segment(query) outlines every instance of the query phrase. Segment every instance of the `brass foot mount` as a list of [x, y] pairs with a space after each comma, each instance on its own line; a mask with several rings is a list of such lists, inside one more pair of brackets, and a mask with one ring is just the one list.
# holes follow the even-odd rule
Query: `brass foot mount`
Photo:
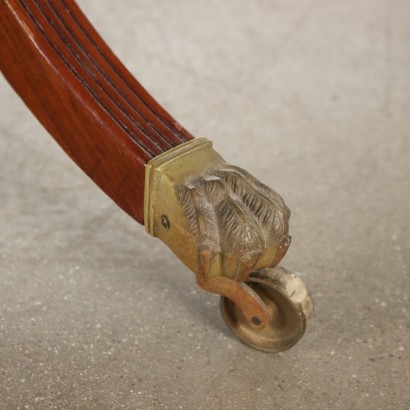
[[241, 340], [250, 346], [263, 351], [276, 352], [290, 348], [303, 336], [308, 321], [313, 311], [313, 302], [306, 287], [299, 277], [277, 266], [290, 246], [291, 239], [287, 232], [290, 213], [283, 200], [277, 193], [240, 168], [227, 164], [213, 148], [211, 142], [201, 137], [178, 146], [154, 158], [147, 164], [145, 182], [144, 205], [144, 221], [147, 232], [163, 241], [187, 267], [195, 273], [199, 286], [207, 291], [221, 295], [221, 313], [227, 325]]

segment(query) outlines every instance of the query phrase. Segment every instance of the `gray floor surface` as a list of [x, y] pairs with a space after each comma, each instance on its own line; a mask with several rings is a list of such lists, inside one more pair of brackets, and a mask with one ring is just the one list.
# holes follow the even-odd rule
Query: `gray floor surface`
[[315, 300], [316, 311], [305, 337], [290, 351], [272, 356], [245, 347], [230, 334], [219, 315], [218, 297], [199, 290], [192, 275], [161, 242], [155, 240], [114, 205], [63, 153], [2, 78], [0, 82], [0, 409], [316, 409], [410, 409], [410, 227], [410, 2], [403, 0], [323, 0], [137, 1], [81, 0], [80, 5], [127, 66], [151, 92], [189, 131], [212, 139], [217, 150], [230, 162], [242, 166], [282, 194], [292, 211], [291, 228], [293, 243], [282, 265], [302, 275]]

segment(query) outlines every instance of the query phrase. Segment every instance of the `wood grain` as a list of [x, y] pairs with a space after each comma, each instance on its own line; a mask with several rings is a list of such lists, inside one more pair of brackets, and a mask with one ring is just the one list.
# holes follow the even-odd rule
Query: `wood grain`
[[126, 212], [139, 222], [143, 224], [143, 204], [145, 165], [150, 159], [173, 147], [194, 138], [164, 110], [122, 64], [101, 38], [75, 3], [70, 0], [0, 0], [0, 70], [31, 111], [67, 153], [101, 189], [105, 192]]

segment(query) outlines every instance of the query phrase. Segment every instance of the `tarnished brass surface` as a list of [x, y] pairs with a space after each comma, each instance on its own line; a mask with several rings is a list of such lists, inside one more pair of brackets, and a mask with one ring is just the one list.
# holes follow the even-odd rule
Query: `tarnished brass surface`
[[288, 234], [288, 224], [290, 213], [283, 200], [278, 194], [257, 180], [243, 169], [227, 164], [213, 148], [211, 142], [204, 138], [198, 138], [176, 147], [154, 158], [147, 164], [145, 184], [144, 217], [147, 232], [165, 242], [184, 264], [195, 272], [198, 284], [205, 290], [219, 294], [232, 301], [240, 311], [248, 326], [256, 332], [270, 326], [271, 320], [270, 311], [265, 301], [253, 287], [245, 283], [252, 271], [277, 266], [289, 247], [291, 238]]
[[307, 323], [313, 312], [313, 302], [306, 286], [298, 276], [287, 271], [281, 267], [267, 268], [251, 273], [246, 282], [262, 299], [268, 309], [269, 323], [264, 329], [253, 329], [241, 312], [228, 298], [222, 297], [220, 303], [221, 313], [228, 327], [245, 343], [257, 349], [268, 352], [276, 352], [289, 349], [298, 342], [305, 332]]

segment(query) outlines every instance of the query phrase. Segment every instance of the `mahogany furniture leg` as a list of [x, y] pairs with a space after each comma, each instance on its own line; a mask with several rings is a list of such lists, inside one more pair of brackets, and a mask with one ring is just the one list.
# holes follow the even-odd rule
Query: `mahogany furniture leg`
[[3, 74], [31, 111], [66, 152], [89, 177], [127, 213], [146, 228], [149, 233], [165, 242], [182, 261], [195, 272], [198, 284], [205, 290], [221, 295], [221, 311], [226, 323], [241, 340], [257, 349], [273, 352], [291, 348], [302, 336], [313, 310], [313, 304], [305, 285], [299, 278], [278, 266], [290, 244], [288, 232], [289, 211], [281, 197], [242, 169], [228, 164], [213, 150], [211, 142], [203, 138], [195, 138], [166, 112], [119, 61], [72, 0], [0, 0], [0, 67]]

